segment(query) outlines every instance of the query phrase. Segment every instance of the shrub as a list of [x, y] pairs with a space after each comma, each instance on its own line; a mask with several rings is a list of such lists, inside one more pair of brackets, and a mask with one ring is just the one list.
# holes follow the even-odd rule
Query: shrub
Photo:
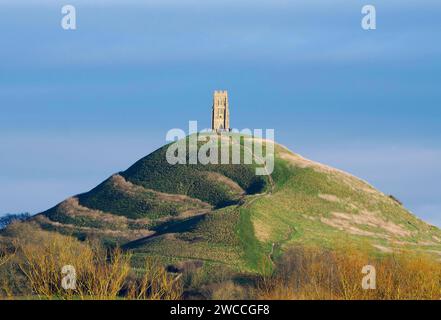
[[[50, 299], [54, 298], [59, 299], [111, 299], [116, 298], [123, 285], [125, 279], [130, 271], [129, 256], [116, 249], [108, 253], [98, 245], [91, 246], [69, 237], [51, 233], [46, 241], [38, 243], [24, 243], [19, 246], [20, 261], [18, 263], [20, 269], [28, 280], [34, 294], [41, 298]], [[62, 287], [62, 268], [67, 265], [74, 266], [76, 273], [76, 290], [67, 290]]]
[[[175, 299], [180, 297], [182, 291], [180, 282], [172, 275], [168, 273], [162, 265], [148, 258], [143, 269], [136, 273], [131, 267], [131, 255], [122, 251], [118, 248], [112, 249], [107, 249], [94, 242], [82, 242], [72, 237], [41, 230], [30, 224], [13, 225], [8, 232], [16, 236], [13, 245], [16, 249], [16, 254], [0, 253], [0, 282], [2, 295], [15, 298], [24, 293], [20, 298], [61, 299]], [[76, 280], [76, 289], [65, 289], [62, 285], [62, 278], [66, 276], [62, 271], [63, 266], [71, 265], [75, 268]], [[8, 277], [8, 272], [5, 268], [6, 264], [14, 273], [13, 277]], [[21, 277], [26, 281], [18, 282]]]
[[146, 258], [144, 267], [139, 277], [128, 285], [128, 292], [126, 298], [130, 299], [167, 300], [176, 300], [181, 298], [182, 294], [182, 287], [180, 275], [176, 277], [167, 272], [166, 268], [157, 259], [151, 258]]
[[236, 284], [230, 280], [222, 283], [215, 284], [210, 287], [211, 299], [218, 300], [243, 300], [247, 298], [246, 288], [242, 286]]
[[[371, 256], [368, 250], [360, 251], [350, 247], [343, 250], [326, 250], [314, 248], [306, 248], [301, 247], [289, 250], [277, 264], [275, 273], [271, 276], [261, 278], [255, 296], [260, 299], [342, 299], [346, 300], [373, 299], [377, 300], [420, 299], [434, 299], [439, 300], [441, 296], [441, 264], [432, 257], [422, 254], [413, 254], [405, 252], [379, 257]], [[361, 271], [364, 265], [373, 265], [376, 270], [376, 290], [364, 290], [361, 285], [364, 275]]]

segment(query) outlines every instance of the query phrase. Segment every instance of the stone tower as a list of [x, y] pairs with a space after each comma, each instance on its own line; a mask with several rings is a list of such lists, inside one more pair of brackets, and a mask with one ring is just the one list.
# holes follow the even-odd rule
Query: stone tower
[[230, 131], [229, 116], [229, 110], [228, 95], [227, 91], [215, 91], [213, 97], [212, 120], [212, 131]]

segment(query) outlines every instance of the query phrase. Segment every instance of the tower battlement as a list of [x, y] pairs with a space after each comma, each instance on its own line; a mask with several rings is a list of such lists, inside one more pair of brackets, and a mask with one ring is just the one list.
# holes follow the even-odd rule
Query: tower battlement
[[212, 131], [226, 131], [230, 130], [229, 117], [229, 113], [228, 92], [225, 90], [215, 90], [213, 96], [212, 119]]

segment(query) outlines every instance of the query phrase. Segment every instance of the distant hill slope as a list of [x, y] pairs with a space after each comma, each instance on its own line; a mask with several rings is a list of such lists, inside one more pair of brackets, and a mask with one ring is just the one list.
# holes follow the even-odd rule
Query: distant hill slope
[[[257, 270], [262, 261], [269, 260], [278, 255], [287, 247], [299, 244], [331, 248], [348, 242], [383, 254], [402, 248], [427, 251], [436, 255], [441, 254], [441, 231], [437, 228], [427, 224], [410, 213], [396, 200], [378, 191], [367, 183], [342, 171], [303, 158], [280, 145], [276, 145], [275, 169], [270, 177], [255, 175], [256, 164], [246, 165], [169, 165], [164, 157], [168, 146], [164, 146], [139, 161], [127, 170], [111, 177], [89, 192], [70, 198], [51, 209], [36, 216], [33, 220], [46, 229], [72, 234], [80, 238], [96, 236], [107, 242], [116, 242], [135, 252], [135, 257], [146, 255], [156, 255], [172, 261], [182, 259], [196, 259], [217, 264], [224, 264], [243, 271]], [[241, 146], [242, 153], [248, 152], [243, 143], [244, 136]]]

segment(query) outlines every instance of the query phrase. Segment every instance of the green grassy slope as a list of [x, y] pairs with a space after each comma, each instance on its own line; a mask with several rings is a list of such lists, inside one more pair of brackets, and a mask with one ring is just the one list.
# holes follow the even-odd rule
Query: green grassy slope
[[[261, 192], [266, 188], [267, 177], [255, 176], [255, 164], [203, 165], [171, 165], [166, 160], [167, 145], [140, 160], [127, 170], [114, 175], [90, 191], [71, 198], [37, 216], [35, 220], [46, 229], [54, 230], [75, 235], [80, 238], [86, 238], [91, 235], [101, 237], [122, 244], [128, 241], [157, 232], [156, 228], [174, 221], [178, 221], [202, 214], [217, 208], [222, 208], [239, 202], [245, 195]], [[203, 142], [199, 142], [200, 149]], [[243, 146], [240, 153], [244, 153]]]
[[[207, 265], [224, 265], [242, 272], [261, 271], [272, 264], [272, 260], [289, 247], [299, 244], [332, 248], [349, 242], [363, 250], [371, 250], [379, 254], [385, 254], [402, 248], [427, 251], [436, 255], [441, 254], [441, 231], [425, 223], [407, 211], [400, 203], [375, 189], [367, 183], [344, 172], [305, 159], [276, 144], [275, 170], [270, 177], [255, 176], [256, 164], [244, 165], [171, 165], [166, 162], [165, 155], [168, 146], [164, 146], [136, 163], [127, 170], [111, 177], [91, 191], [69, 199], [35, 218], [44, 228], [71, 233], [82, 238], [92, 235], [118, 242], [134, 252], [135, 259], [147, 255], [155, 255], [166, 261], [193, 259], [205, 261]], [[244, 143], [244, 137], [241, 141], [241, 154], [249, 152]]]
[[421, 250], [437, 255], [441, 253], [441, 233], [439, 229], [423, 222], [390, 197], [381, 193], [365, 182], [344, 172], [310, 161], [294, 154], [282, 146], [276, 145], [276, 163], [272, 178], [274, 182], [274, 189], [263, 194], [246, 196], [241, 203], [224, 209], [210, 212], [203, 221], [190, 231], [183, 230], [161, 235], [157, 238], [132, 247], [138, 255], [151, 254], [174, 259], [178, 257], [185, 259], [192, 258], [222, 264], [227, 264], [240, 271], [262, 271], [285, 249], [299, 244], [332, 248], [350, 243], [354, 246], [380, 254], [385, 254], [402, 249]]
[[[197, 164], [192, 164], [172, 165], [166, 162], [166, 152], [168, 144], [150, 155], [140, 160], [122, 174], [126, 180], [141, 186], [163, 192], [178, 194], [183, 194], [209, 203], [217, 207], [223, 207], [237, 201], [237, 193], [227, 184], [216, 180], [213, 174], [221, 175], [225, 179], [232, 180], [247, 193], [257, 193], [264, 189], [266, 181], [265, 177], [255, 175], [254, 164], [247, 165], [241, 164], [209, 164], [205, 165]], [[199, 142], [199, 149], [202, 143], [203, 142]]]

